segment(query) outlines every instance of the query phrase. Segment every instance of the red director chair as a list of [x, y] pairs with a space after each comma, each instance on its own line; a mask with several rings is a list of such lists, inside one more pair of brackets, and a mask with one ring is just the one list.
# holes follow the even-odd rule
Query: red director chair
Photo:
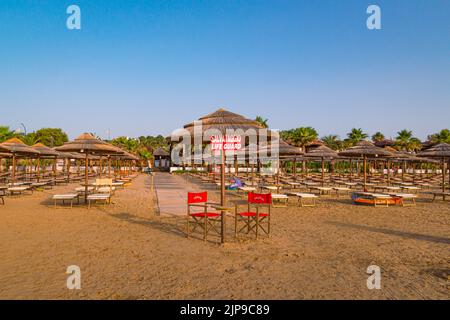
[[[220, 205], [217, 203], [207, 202], [208, 197], [207, 192], [202, 192], [196, 193], [192, 192], [188, 192], [187, 209], [187, 235], [188, 239], [191, 233], [195, 232], [198, 227], [203, 230], [203, 237], [204, 241], [206, 241], [208, 234], [211, 230], [220, 235], [221, 235], [220, 222], [221, 224], [221, 213], [215, 212], [209, 212], [208, 209], [211, 205]], [[201, 208], [201, 211], [196, 210], [195, 213], [191, 210], [195, 208]], [[190, 224], [193, 224], [193, 229], [191, 230]]]
[[[271, 211], [272, 197], [271, 193], [263, 194], [254, 193], [248, 192], [248, 198], [247, 211], [243, 212], [238, 212], [238, 206], [236, 203], [235, 210], [235, 238], [240, 233], [244, 232], [248, 234], [251, 232], [255, 233], [256, 239], [258, 238], [259, 230], [260, 230], [269, 237], [270, 231], [270, 219]], [[240, 230], [237, 228], [241, 222]], [[264, 210], [263, 213], [260, 209]]]

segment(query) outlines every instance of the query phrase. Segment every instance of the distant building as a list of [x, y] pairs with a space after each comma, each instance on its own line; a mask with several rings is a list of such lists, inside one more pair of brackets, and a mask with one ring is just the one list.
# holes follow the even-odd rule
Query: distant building
[[157, 148], [153, 153], [154, 159], [153, 166], [155, 170], [167, 170], [169, 169], [171, 164], [169, 151], [168, 152], [162, 148]]

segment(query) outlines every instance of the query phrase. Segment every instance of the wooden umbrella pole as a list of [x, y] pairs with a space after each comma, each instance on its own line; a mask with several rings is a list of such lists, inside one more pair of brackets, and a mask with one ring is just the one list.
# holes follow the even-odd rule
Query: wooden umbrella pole
[[322, 171], [322, 187], [324, 187], [325, 173], [325, 164], [324, 157], [322, 157], [321, 165], [322, 169], [321, 167]]
[[85, 158], [85, 203], [87, 203], [88, 183], [88, 169], [89, 163], [88, 154], [86, 151]]
[[37, 181], [39, 184], [40, 180], [40, 170], [41, 172], [40, 167], [40, 156], [38, 156], [37, 161]]
[[388, 159], [387, 164], [387, 183], [389, 187], [390, 184], [390, 162]]
[[71, 159], [69, 158], [67, 158], [67, 179], [69, 183], [70, 181], [70, 173], [71, 163]]
[[[450, 157], [448, 160], [448, 165], [447, 166], [449, 170], [450, 171]], [[449, 188], [450, 186], [450, 172], [449, 173]], [[445, 188], [444, 191], [445, 193]]]
[[279, 177], [280, 169], [280, 160], [278, 157], [277, 164], [277, 171], [276, 182], [277, 186], [279, 185], [279, 181], [280, 181]]
[[293, 165], [294, 181], [298, 180], [297, 179], [296, 164], [296, 158], [294, 158]]
[[406, 181], [405, 180], [405, 176], [404, 174], [406, 170], [406, 162], [404, 159], [402, 163], [403, 164], [402, 169], [402, 182]]
[[[53, 175], [55, 181], [56, 179], [56, 157], [53, 162]], [[56, 185], [56, 182], [55, 183]]]
[[15, 153], [13, 153], [13, 157], [12, 170], [12, 179], [11, 179], [13, 186], [15, 182], [16, 170], [16, 157]]
[[102, 158], [100, 155], [99, 166], [99, 170], [100, 168], [99, 175], [100, 180], [102, 177], [102, 173], [103, 169], [102, 164]]
[[225, 161], [224, 150], [221, 150], [221, 206], [225, 206]]
[[349, 162], [349, 168], [350, 178], [350, 182], [352, 182], [352, 176], [353, 170], [352, 163], [352, 159], [350, 159]]
[[445, 163], [445, 159], [443, 156], [442, 161], [442, 192], [445, 193], [445, 173], [446, 175], [445, 170], [446, 172]]
[[366, 188], [367, 180], [367, 159], [365, 155], [364, 155], [363, 159], [364, 163], [363, 162], [364, 178], [364, 192], [367, 192], [367, 186]]
[[111, 178], [111, 158], [112, 157], [108, 156], [108, 178]]

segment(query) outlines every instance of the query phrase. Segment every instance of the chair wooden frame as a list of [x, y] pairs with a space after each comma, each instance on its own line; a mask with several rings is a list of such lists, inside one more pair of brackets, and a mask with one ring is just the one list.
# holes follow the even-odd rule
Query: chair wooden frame
[[[200, 227], [203, 232], [203, 240], [206, 241], [209, 233], [213, 231], [221, 237], [221, 229], [217, 227], [216, 223], [221, 223], [221, 213], [215, 212], [209, 212], [208, 209], [213, 205], [219, 205], [216, 203], [208, 202], [207, 191], [203, 192], [188, 192], [187, 207], [187, 218], [186, 222], [187, 232], [187, 238]], [[191, 209], [194, 208], [201, 208], [204, 210], [193, 212]], [[195, 225], [191, 231], [191, 224]]]
[[[255, 238], [258, 239], [260, 229], [266, 236], [270, 236], [270, 222], [272, 202], [272, 197], [270, 193], [264, 194], [255, 193], [249, 192], [248, 194], [247, 207], [247, 211], [243, 212], [238, 212], [238, 208], [239, 204], [236, 202], [235, 209], [235, 237], [237, 238], [239, 233], [242, 233], [245, 229], [247, 235], [251, 232], [255, 234]], [[260, 212], [261, 207], [267, 210], [267, 213]], [[239, 228], [238, 226], [240, 222], [245, 224]], [[264, 224], [267, 224], [267, 228], [264, 227]], [[252, 211], [252, 209], [256, 209], [256, 211]]]

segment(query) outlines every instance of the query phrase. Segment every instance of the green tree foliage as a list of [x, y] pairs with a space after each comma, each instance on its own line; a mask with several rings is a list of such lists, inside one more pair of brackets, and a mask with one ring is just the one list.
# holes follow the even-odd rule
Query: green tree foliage
[[284, 131], [280, 131], [280, 137], [288, 143], [299, 147], [303, 150], [305, 150], [305, 147], [314, 141], [318, 139], [318, 132], [314, 128], [310, 127], [302, 127]]
[[321, 140], [325, 145], [326, 146], [334, 150], [342, 150], [344, 145], [342, 140], [340, 140], [338, 135], [326, 135], [321, 138]]
[[268, 119], [264, 119], [263, 117], [259, 116], [257, 116], [255, 120], [257, 122], [264, 128], [268, 128], [269, 124], [268, 126]]
[[137, 155], [146, 160], [149, 160], [153, 158], [153, 151], [160, 147], [168, 151], [169, 147], [167, 140], [161, 135], [157, 136], [141, 136], [137, 138], [131, 138], [122, 136], [116, 138], [111, 141], [112, 144]]
[[28, 134], [21, 137], [20, 138], [24, 143], [30, 146], [34, 145], [35, 144], [40, 142], [40, 138], [37, 136], [35, 132], [31, 132], [33, 133], [28, 133]]
[[397, 131], [397, 136], [395, 140], [395, 147], [400, 150], [407, 151], [411, 151], [420, 150], [422, 145], [421, 141], [413, 136], [413, 132], [410, 130], [404, 129], [398, 132]]
[[372, 138], [371, 136], [373, 142], [379, 142], [385, 140], [385, 138], [384, 134], [378, 131], [377, 133], [376, 131], [376, 133], [372, 135]]
[[443, 129], [439, 132], [428, 136], [428, 138], [433, 144], [444, 143], [449, 143], [450, 145], [450, 130], [448, 129]]
[[0, 143], [5, 141], [15, 136], [16, 136], [16, 134], [15, 132], [11, 130], [9, 126], [0, 126]]
[[68, 137], [67, 135], [62, 129], [58, 128], [43, 128], [34, 132], [35, 136], [37, 140], [38, 141], [49, 147], [54, 147], [63, 145], [64, 143], [68, 141]]
[[352, 146], [368, 138], [368, 136], [366, 133], [365, 134], [361, 128], [354, 128], [347, 134], [347, 138], [346, 141], [349, 146]]

